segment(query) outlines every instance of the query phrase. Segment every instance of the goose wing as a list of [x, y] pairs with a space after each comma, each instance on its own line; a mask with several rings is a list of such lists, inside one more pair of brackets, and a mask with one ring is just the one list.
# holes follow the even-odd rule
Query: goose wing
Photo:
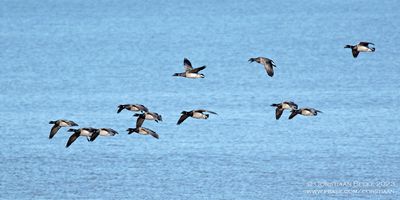
[[355, 49], [352, 49], [352, 54], [355, 59], [358, 55], [359, 53], [360, 52]]
[[191, 62], [186, 58], [184, 58], [184, 67], [185, 71], [189, 71], [193, 69]]
[[111, 128], [106, 128], [107, 132], [108, 131], [110, 136], [114, 136], [114, 135], [118, 134], [118, 132]]
[[49, 137], [49, 139], [52, 139], [54, 136], [58, 131], [61, 127], [55, 124], [51, 129]]
[[369, 44], [374, 45], [376, 44], [369, 42], [360, 42], [359, 45], [366, 46], [368, 47]]
[[265, 69], [267, 73], [270, 77], [273, 77], [274, 73], [273, 69], [273, 65], [272, 65], [271, 61], [268, 61], [268, 62], [265, 60], [263, 60], [263, 64]]
[[306, 107], [306, 108], [301, 109], [309, 112], [314, 112], [315, 109]]
[[146, 129], [148, 133], [152, 136], [157, 139], [159, 139], [159, 135], [155, 132], [149, 129]]
[[93, 132], [92, 133], [90, 137], [89, 141], [92, 142], [99, 136], [100, 132], [100, 130], [97, 130]]
[[145, 116], [144, 115], [140, 115], [137, 119], [136, 124], [136, 128], [137, 128], [141, 127], [145, 119]]
[[194, 112], [202, 112], [200, 113], [207, 112], [212, 114], [219, 115], [217, 113], [209, 110], [200, 109], [198, 110], [194, 110]]
[[145, 106], [141, 104], [135, 104], [134, 106], [140, 110], [146, 112], [148, 112], [148, 108]]
[[292, 107], [293, 110], [293, 108], [296, 109], [298, 108], [298, 105], [292, 101], [288, 101], [289, 106]]
[[179, 119], [177, 123], [177, 125], [179, 125], [190, 116], [186, 115], [187, 114], [182, 114]]
[[297, 111], [293, 110], [292, 110], [291, 114], [288, 119], [292, 119], [293, 118], [297, 115]]
[[67, 148], [79, 137], [80, 133], [79, 132], [75, 132], [77, 133], [72, 134], [69, 139], [66, 145], [66, 149]]
[[189, 70], [190, 73], [197, 73], [202, 70], [206, 68], [206, 66], [202, 66], [194, 69]]
[[285, 109], [281, 109], [277, 107], [276, 110], [276, 120], [278, 120], [281, 116], [284, 110]]

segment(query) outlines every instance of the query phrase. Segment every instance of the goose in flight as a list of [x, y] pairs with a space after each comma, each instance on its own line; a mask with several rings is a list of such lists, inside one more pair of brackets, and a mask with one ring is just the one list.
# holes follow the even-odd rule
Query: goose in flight
[[206, 66], [202, 66], [197, 68], [193, 68], [191, 62], [186, 58], [184, 58], [184, 68], [185, 72], [180, 73], [176, 73], [172, 75], [174, 76], [178, 76], [182, 77], [195, 79], [196, 78], [203, 78], [205, 77], [204, 74], [199, 74], [198, 72], [206, 68]]
[[117, 113], [121, 113], [120, 112], [125, 109], [130, 111], [137, 112], [139, 111], [144, 112], [148, 112], [148, 108], [145, 106], [141, 104], [121, 104], [123, 105], [119, 105], [118, 108]]
[[159, 139], [159, 135], [154, 131], [150, 129], [143, 127], [139, 127], [135, 128], [128, 128], [127, 130], [129, 135], [130, 134], [131, 134], [135, 132], [136, 133], [143, 135], [150, 135], [157, 139]]
[[80, 136], [86, 136], [88, 141], [90, 141], [91, 136], [97, 131], [98, 131], [98, 129], [89, 127], [89, 128], [71, 129], [68, 130], [68, 132], [74, 132], [70, 137], [66, 145], [66, 149], [67, 148]]
[[199, 110], [186, 111], [182, 111], [181, 114], [181, 115], [177, 123], [177, 125], [179, 125], [185, 120], [189, 117], [195, 118], [198, 119], [207, 119], [209, 116], [209, 114], [205, 114], [205, 112], [217, 115], [215, 112], [201, 109], [197, 109]]
[[93, 133], [90, 137], [90, 140], [88, 141], [93, 142], [99, 135], [102, 136], [114, 136], [119, 133], [113, 129], [109, 128], [100, 128], [98, 129], [94, 132]]
[[254, 62], [254, 61], [258, 63], [263, 64], [264, 67], [267, 73], [270, 77], [273, 77], [274, 74], [273, 67], [276, 67], [275, 63], [271, 59], [263, 57], [259, 57], [255, 58], [251, 58], [248, 60], [250, 63]]
[[78, 126], [78, 124], [70, 120], [61, 119], [54, 121], [50, 121], [49, 124], [54, 124], [52, 128], [51, 129], [49, 136], [49, 139], [52, 139], [61, 127], [65, 127]]
[[290, 114], [289, 119], [292, 119], [293, 118], [298, 114], [305, 116], [315, 116], [319, 113], [322, 113], [322, 111], [317, 110], [313, 108], [303, 108], [299, 109], [296, 109], [291, 111], [291, 116]]
[[298, 107], [298, 105], [291, 101], [284, 101], [284, 102], [276, 104], [273, 104], [270, 106], [275, 107], [276, 107], [276, 113], [275, 111], [276, 120], [278, 120], [281, 116], [284, 110], [296, 110]]
[[374, 45], [373, 43], [367, 42], [360, 42], [359, 44], [352, 46], [354, 45], [347, 45], [343, 48], [351, 48], [353, 57], [356, 58], [360, 52], [373, 52], [375, 51], [375, 47], [371, 47], [368, 45]]
[[146, 120], [154, 120], [158, 123], [160, 121], [162, 121], [162, 116], [160, 114], [153, 112], [144, 112], [146, 113], [138, 114], [134, 114], [135, 117], [138, 117], [136, 123], [136, 128], [141, 127], [145, 119]]

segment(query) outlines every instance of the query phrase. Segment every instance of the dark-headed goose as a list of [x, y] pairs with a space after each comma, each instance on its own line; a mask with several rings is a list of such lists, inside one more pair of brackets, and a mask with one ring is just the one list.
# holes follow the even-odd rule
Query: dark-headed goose
[[51, 140], [58, 131], [61, 127], [65, 127], [78, 126], [78, 124], [70, 120], [59, 119], [59, 120], [54, 121], [50, 121], [49, 124], [54, 124], [52, 128], [51, 129], [49, 136], [49, 140], [50, 138]]
[[281, 116], [284, 110], [296, 110], [298, 107], [298, 105], [291, 101], [286, 101], [281, 103], [275, 104], [270, 105], [273, 107], [276, 107], [276, 113], [275, 111], [276, 119], [277, 121]]
[[157, 113], [153, 112], [144, 112], [146, 113], [138, 114], [134, 114], [135, 117], [139, 117], [137, 119], [136, 126], [137, 128], [142, 126], [142, 125], [145, 119], [146, 120], [155, 120], [157, 122], [162, 121], [162, 116]]
[[119, 133], [113, 129], [109, 128], [101, 128], [97, 129], [90, 137], [90, 140], [88, 141], [92, 141], [91, 142], [95, 140], [99, 135], [102, 136], [114, 136]]
[[319, 113], [323, 113], [322, 112], [313, 108], [302, 108], [300, 109], [292, 110], [291, 112], [291, 116], [290, 114], [289, 119], [292, 119], [293, 118], [298, 114], [305, 116], [315, 116]]
[[178, 76], [188, 78], [194, 78], [192, 79], [199, 78], [203, 78], [205, 77], [204, 74], [199, 74], [198, 72], [206, 68], [206, 66], [202, 66], [197, 68], [193, 68], [191, 62], [186, 58], [184, 58], [184, 66], [185, 72], [181, 73], [176, 73], [172, 75], [174, 76]]
[[122, 104], [124, 105], [120, 105], [119, 104], [117, 113], [119, 113], [123, 110], [125, 109], [130, 111], [137, 112], [139, 111], [144, 112], [148, 112], [148, 108], [146, 106], [139, 104]]
[[185, 120], [189, 117], [195, 118], [198, 119], [207, 119], [209, 116], [209, 114], [203, 114], [206, 112], [217, 115], [215, 112], [201, 109], [197, 109], [199, 110], [186, 111], [182, 111], [181, 114], [181, 115], [177, 123], [177, 125], [179, 125]]
[[263, 64], [264, 67], [268, 75], [271, 77], [274, 75], [273, 67], [277, 67], [276, 66], [273, 61], [274, 60], [272, 60], [268, 58], [262, 57], [259, 57], [255, 58], [251, 58], [248, 60], [250, 63], [254, 62], [254, 61], [258, 63]]
[[67, 130], [69, 131], [67, 132], [74, 132], [70, 137], [66, 145], [66, 149], [67, 148], [80, 136], [84, 136], [87, 137], [87, 140], [90, 141], [90, 137], [98, 130], [95, 128], [91, 128], [92, 127], [88, 128], [72, 129]]
[[128, 128], [127, 130], [129, 135], [130, 134], [134, 132], [135, 132], [142, 135], [150, 135], [157, 139], [159, 139], [159, 135], [157, 133], [150, 129], [143, 127], [140, 127], [136, 128]]
[[352, 50], [352, 54], [355, 59], [358, 56], [359, 52], [373, 52], [375, 51], [375, 47], [369, 47], [370, 44], [373, 45], [375, 44], [368, 42], [360, 42], [359, 44], [352, 46], [354, 45], [347, 45], [343, 48], [351, 48]]

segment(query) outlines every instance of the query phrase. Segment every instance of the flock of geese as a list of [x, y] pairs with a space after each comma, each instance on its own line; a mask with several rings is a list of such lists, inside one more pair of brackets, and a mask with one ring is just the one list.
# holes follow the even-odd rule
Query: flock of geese
[[[150, 135], [159, 140], [159, 135], [154, 131], [148, 128], [142, 126], [145, 120], [153, 120], [158, 123], [158, 122], [162, 121], [162, 116], [155, 112], [150, 112], [148, 108], [141, 104], [123, 104], [118, 106], [117, 114], [124, 110], [135, 112], [137, 112], [132, 116], [137, 117], [135, 128], [128, 128], [126, 131], [130, 134], [135, 133], [143, 135]], [[66, 131], [69, 132], [74, 132], [69, 138], [66, 145], [67, 149], [78, 137], [82, 136], [86, 137], [89, 142], [93, 142], [98, 136], [113, 136], [119, 133], [112, 128], [98, 128], [86, 127], [77, 129], [71, 128]], [[284, 110], [290, 110], [291, 113], [288, 119], [293, 119], [296, 115], [311, 116], [315, 116], [319, 113], [323, 113], [321, 111], [314, 108], [305, 107], [299, 109], [297, 104], [291, 101], [285, 101], [283, 102], [270, 105], [275, 108], [276, 106], [275, 113], [276, 120], [280, 119]], [[175, 76], [194, 79], [201, 78], [205, 78], [204, 74], [198, 73], [202, 70], [206, 68], [206, 66], [202, 66], [197, 68], [193, 68], [191, 62], [186, 58], [184, 58], [184, 72], [172, 74]], [[210, 114], [218, 115], [217, 113], [212, 111], [201, 109], [195, 109], [197, 110], [186, 111], [182, 111], [180, 117], [177, 122], [177, 126], [185, 121], [189, 116], [196, 119], [208, 119]], [[50, 131], [49, 140], [54, 137], [61, 127], [74, 127], [79, 125], [71, 120], [60, 119], [55, 121], [50, 121], [49, 124], [54, 124]], [[375, 44], [368, 42], [360, 42], [359, 44], [353, 45], [347, 45], [343, 48], [351, 48], [353, 57], [356, 58], [360, 52], [374, 52], [376, 48], [368, 46]], [[267, 74], [271, 77], [273, 77], [275, 64], [273, 60], [265, 57], [258, 57], [247, 60], [251, 63], [256, 62], [263, 65]]]

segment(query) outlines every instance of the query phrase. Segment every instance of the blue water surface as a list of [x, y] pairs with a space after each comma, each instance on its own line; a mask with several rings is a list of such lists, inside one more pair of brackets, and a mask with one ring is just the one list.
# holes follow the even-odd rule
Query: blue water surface
[[[0, 199], [400, 199], [400, 117], [399, 113], [400, 99], [400, 2], [395, 0], [301, 1], [262, 1], [244, 0], [232, 1], [192, 0], [150, 1], [74, 0], [0, 0]], [[51, 141], [48, 137], [51, 125], [47, 122], [62, 118], [73, 120], [83, 127], [110, 127], [121, 133], [114, 137], [99, 137], [91, 144], [81, 137], [66, 150], [65, 144], [69, 137], [64, 127]], [[126, 128], [135, 126], [135, 118], [127, 111], [116, 114], [117, 105], [125, 103], [140, 103], [163, 115], [163, 122], [146, 121], [144, 125], [160, 134], [159, 141], [149, 136], [127, 135]], [[287, 100], [295, 101], [301, 107], [314, 107], [324, 112], [315, 117], [296, 116], [293, 120], [287, 120], [289, 113], [285, 112], [280, 120], [275, 120], [275, 109], [269, 105]], [[195, 67], [207, 65], [204, 79], [187, 79], [172, 76], [173, 72], [183, 72], [183, 57], [189, 58]], [[175, 125], [181, 111], [199, 108], [209, 109], [218, 113], [205, 120], [188, 119], [180, 126]], [[373, 53], [362, 53], [355, 60], [344, 44], [355, 44], [361, 41], [373, 41], [377, 50]], [[274, 77], [268, 77], [261, 64], [248, 63], [249, 57], [263, 56], [273, 59], [277, 66]], [[358, 193], [310, 194], [309, 190], [355, 189], [390, 190], [387, 194]], [[357, 181], [373, 185], [354, 187], [333, 185], [336, 183]], [[384, 187], [377, 184], [382, 181], [391, 184]]]

